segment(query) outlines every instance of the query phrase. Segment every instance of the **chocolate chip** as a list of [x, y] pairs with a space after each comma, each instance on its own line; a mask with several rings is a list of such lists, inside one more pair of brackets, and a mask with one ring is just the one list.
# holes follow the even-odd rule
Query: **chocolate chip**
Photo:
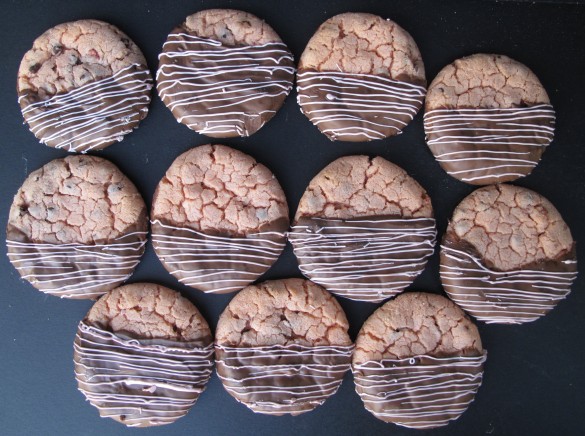
[[53, 46], [52, 51], [54, 55], [58, 55], [58, 54], [62, 53], [63, 49], [63, 46], [59, 44]]
[[29, 67], [29, 72], [34, 73], [32, 74], [39, 72], [37, 71], [41, 68], [41, 64], [37, 63]]

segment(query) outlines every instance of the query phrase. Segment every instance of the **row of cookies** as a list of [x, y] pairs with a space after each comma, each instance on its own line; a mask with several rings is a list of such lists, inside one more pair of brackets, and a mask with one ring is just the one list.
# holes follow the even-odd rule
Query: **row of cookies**
[[[396, 23], [371, 14], [346, 13], [332, 17], [322, 24], [308, 43], [299, 61], [297, 79], [298, 103], [303, 113], [331, 140], [366, 141], [397, 135], [421, 109], [426, 96], [424, 123], [428, 146], [443, 168], [453, 177], [472, 184], [486, 184], [510, 181], [530, 173], [553, 138], [555, 114], [545, 90], [534, 73], [522, 64], [502, 55], [477, 54], [456, 61], [439, 72], [427, 91], [423, 60], [413, 38]], [[93, 19], [58, 25], [41, 35], [25, 55], [19, 69], [17, 87], [22, 113], [32, 132], [45, 144], [70, 151], [98, 150], [124, 138], [147, 115], [152, 80], [144, 57], [137, 46], [114, 26]], [[296, 70], [292, 54], [273, 29], [260, 19], [246, 12], [219, 9], [197, 12], [172, 31], [163, 46], [156, 77], [158, 94], [179, 122], [202, 134], [218, 138], [251, 135], [272, 118], [292, 89]]]
[[[336, 295], [360, 301], [381, 302], [403, 291], [421, 273], [434, 250], [437, 232], [431, 200], [424, 189], [401, 168], [380, 157], [348, 156], [335, 160], [314, 177], [301, 198], [291, 227], [285, 193], [271, 171], [248, 155], [223, 145], [202, 145], [185, 152], [174, 161], [155, 190], [150, 217], [153, 248], [164, 266], [180, 283], [208, 293], [237, 292], [257, 279], [279, 258], [288, 238], [304, 275]], [[146, 206], [135, 186], [111, 163], [99, 157], [79, 155], [58, 159], [31, 173], [16, 195], [10, 213], [7, 231], [8, 256], [23, 278], [45, 293], [70, 298], [94, 298], [127, 280], [140, 260], [147, 240], [148, 222]], [[532, 321], [548, 312], [568, 294], [577, 273], [575, 245], [568, 227], [552, 204], [534, 191], [502, 183], [475, 190], [457, 206], [442, 241], [440, 275], [447, 294], [471, 315], [486, 322], [519, 323]]]
[[476, 327], [454, 303], [438, 295], [414, 292], [400, 296], [375, 311], [362, 327], [354, 346], [348, 334], [348, 322], [340, 305], [327, 291], [307, 280], [283, 279], [248, 286], [234, 297], [219, 318], [214, 341], [207, 323], [193, 304], [176, 292], [155, 284], [137, 283], [114, 289], [100, 298], [79, 324], [74, 345], [75, 374], [80, 390], [102, 416], [114, 419], [128, 426], [143, 427], [168, 424], [185, 415], [198, 399], [212, 372], [214, 360], [219, 378], [229, 394], [255, 412], [269, 415], [300, 414], [313, 410], [337, 391], [346, 372], [352, 368], [356, 389], [368, 411], [381, 420], [412, 428], [433, 428], [443, 426], [460, 416], [472, 401], [481, 383], [486, 356]]

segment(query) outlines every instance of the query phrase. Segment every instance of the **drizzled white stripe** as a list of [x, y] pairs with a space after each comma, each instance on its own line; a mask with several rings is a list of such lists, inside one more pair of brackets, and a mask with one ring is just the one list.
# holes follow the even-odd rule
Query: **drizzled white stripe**
[[[350, 299], [377, 302], [390, 297], [401, 291], [412, 282], [424, 268], [428, 257], [433, 254], [436, 235], [435, 220], [430, 218], [360, 220], [321, 220], [313, 218], [318, 223], [322, 221], [335, 222], [334, 226], [324, 223], [314, 232], [312, 225], [297, 225], [292, 227], [289, 236], [302, 273], [331, 292]], [[423, 223], [423, 227], [414, 227], [418, 223]], [[396, 225], [395, 229], [383, 224]]]
[[457, 419], [469, 406], [482, 382], [483, 368], [487, 355], [485, 351], [481, 356], [467, 357], [436, 358], [426, 355], [403, 359], [384, 359], [380, 361], [370, 361], [352, 366], [356, 388], [367, 410], [380, 419], [410, 428], [434, 428], [446, 425], [452, 420]]
[[[149, 71], [138, 64], [132, 64], [109, 77], [87, 84], [63, 94], [56, 95], [48, 99], [30, 104], [21, 110], [31, 130], [43, 143], [70, 151], [78, 151], [83, 152], [122, 140], [124, 135], [130, 132], [146, 114], [150, 100], [149, 91], [152, 87]], [[28, 98], [28, 93], [19, 97], [19, 101]], [[131, 71], [138, 67], [137, 71]]]
[[[155, 250], [160, 259], [180, 282], [188, 286], [192, 286], [211, 293], [231, 292], [241, 289], [253, 281], [274, 263], [284, 248], [284, 233], [278, 232], [260, 232], [242, 237], [213, 236], [191, 229], [172, 226], [163, 223], [159, 220], [152, 220], [152, 239]], [[178, 236], [163, 233], [156, 228], [160, 226], [163, 230], [182, 232], [188, 236]]]
[[[350, 369], [350, 363], [354, 345], [342, 346], [305, 346], [293, 344], [284, 346], [278, 345], [259, 347], [232, 347], [216, 344], [216, 360], [218, 368], [217, 373], [225, 388], [233, 397], [242, 402], [255, 412], [266, 414], [301, 413], [314, 409], [337, 391], [342, 381], [343, 374]], [[291, 386], [292, 380], [299, 383]], [[271, 363], [266, 363], [269, 358]], [[337, 359], [334, 363], [331, 359]]]
[[[274, 114], [273, 105], [266, 100], [285, 98], [292, 88], [292, 77], [295, 71], [292, 56], [284, 43], [274, 42], [255, 46], [225, 47], [218, 41], [198, 37], [184, 33], [170, 34], [159, 57], [161, 64], [157, 73], [157, 89], [161, 98], [176, 116], [178, 121], [203, 134], [226, 134], [235, 133], [240, 136], [249, 136], [245, 122], [247, 118], [259, 118], [266, 114]], [[247, 113], [241, 109], [254, 101], [262, 110]], [[203, 105], [198, 110], [194, 105]]]
[[[459, 177], [463, 181], [470, 182], [493, 177], [522, 176], [535, 166], [536, 162], [531, 156], [535, 148], [545, 147], [552, 141], [554, 134], [555, 112], [551, 105], [545, 104], [521, 108], [483, 109], [435, 109], [424, 114], [424, 124], [428, 144], [438, 161], [461, 169], [456, 171], [448, 170], [451, 175], [468, 175]], [[484, 164], [478, 167], [478, 162]], [[487, 170], [491, 174], [484, 174]]]
[[297, 74], [298, 103], [305, 115], [324, 133], [333, 139], [350, 136], [359, 137], [365, 140], [382, 139], [389, 135], [387, 130], [398, 133], [411, 121], [421, 107], [426, 91], [424, 87], [368, 74], [352, 74], [340, 72], [326, 72], [302, 71]]
[[[440, 275], [446, 291], [452, 300], [476, 318], [487, 323], [498, 323], [517, 324], [534, 321], [545, 314], [569, 294], [571, 286], [577, 275], [577, 271], [555, 272], [536, 270], [521, 270], [501, 272], [492, 270], [482, 265], [481, 261], [471, 254], [442, 245], [441, 252], [449, 261], [441, 262]], [[577, 261], [566, 260], [564, 264], [573, 264]]]
[[116, 417], [125, 416], [124, 423], [128, 426], [158, 425], [167, 424], [186, 414], [204, 388], [211, 374], [213, 365], [213, 344], [203, 347], [180, 343], [169, 345], [156, 344], [157, 340], [152, 340], [150, 345], [134, 339], [124, 339], [110, 332], [86, 324], [82, 321], [79, 326], [74, 345], [75, 371], [79, 389], [98, 410], [103, 417]]
[[[147, 232], [133, 232], [117, 238], [110, 244], [72, 244], [31, 243], [7, 240], [7, 251], [11, 262], [19, 272], [22, 278], [28, 280], [32, 285], [46, 293], [64, 298], [80, 297], [87, 298], [94, 298], [107, 291], [107, 287], [112, 288], [128, 279], [137, 265], [144, 250]], [[132, 242], [122, 242], [127, 238], [135, 239], [139, 239]]]

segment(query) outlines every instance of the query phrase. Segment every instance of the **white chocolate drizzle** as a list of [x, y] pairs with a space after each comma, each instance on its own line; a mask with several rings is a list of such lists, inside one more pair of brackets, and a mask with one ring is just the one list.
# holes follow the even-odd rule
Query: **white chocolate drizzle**
[[152, 220], [152, 240], [155, 251], [161, 261], [174, 277], [184, 284], [211, 293], [224, 293], [237, 291], [248, 285], [263, 273], [277, 260], [285, 245], [285, 233], [275, 231], [259, 232], [239, 237], [209, 235], [192, 229], [165, 224], [159, 220]]
[[487, 357], [485, 350], [482, 355], [473, 357], [454, 357], [440, 358], [424, 355], [401, 359], [385, 359], [378, 361], [369, 361], [351, 366], [357, 391], [364, 403], [365, 408], [379, 419], [409, 428], [426, 429], [444, 426], [464, 413], [474, 398], [481, 384], [483, 375], [483, 365]]
[[[295, 69], [292, 55], [284, 43], [272, 42], [255, 46], [225, 46], [219, 41], [198, 37], [185, 33], [171, 33], [163, 46], [163, 51], [159, 56], [160, 64], [156, 76], [158, 93], [167, 106], [173, 113], [179, 122], [202, 134], [248, 136], [259, 128], [272, 117], [292, 88]], [[250, 124], [254, 127], [254, 131], [249, 131]]]
[[531, 269], [525, 269], [501, 272], [490, 269], [483, 265], [479, 259], [469, 253], [442, 245], [441, 252], [445, 259], [441, 261], [440, 274], [445, 290], [451, 299], [469, 313], [479, 320], [490, 323], [518, 324], [534, 321], [545, 314], [570, 293], [571, 286], [577, 275], [575, 260], [560, 261], [565, 265], [571, 267], [564, 271], [551, 271]]
[[218, 375], [228, 393], [255, 412], [264, 414], [277, 415], [288, 413], [295, 415], [309, 411], [320, 405], [338, 390], [344, 375], [350, 368], [354, 345], [305, 346], [296, 344], [249, 347], [232, 347], [216, 344], [216, 362]]
[[307, 70], [297, 73], [298, 103], [303, 113], [325, 134], [332, 140], [369, 141], [397, 134], [412, 120], [422, 105], [426, 91], [424, 87], [375, 75], [365, 74], [352, 74], [341, 72], [319, 72]]
[[454, 109], [435, 109], [424, 114], [424, 123], [427, 142], [437, 160], [449, 174], [465, 182], [474, 182], [490, 178], [520, 177], [529, 173], [536, 165], [542, 148], [550, 144], [554, 136], [555, 112], [549, 103], [530, 107], [491, 109], [484, 108]]
[[288, 235], [299, 263], [299, 268], [303, 274], [336, 295], [360, 301], [380, 302], [400, 292], [407, 286], [422, 272], [429, 256], [433, 254], [436, 235], [435, 219], [431, 218], [372, 218], [350, 219], [301, 218], [298, 224], [293, 226]]
[[79, 325], [74, 344], [75, 373], [79, 389], [90, 403], [97, 408], [102, 417], [114, 417], [131, 427], [147, 426], [168, 424], [185, 415], [197, 400], [210, 377], [213, 366], [213, 343], [203, 346], [195, 343], [153, 339], [143, 340], [125, 338], [97, 327], [88, 325], [82, 321]]
[[93, 149], [99, 149], [123, 139], [123, 136], [131, 132], [146, 115], [150, 98], [149, 92], [152, 87], [152, 80], [148, 69], [139, 64], [132, 64], [110, 76], [84, 85], [62, 94], [55, 95], [48, 99], [26, 104], [30, 99], [29, 93], [19, 97], [19, 103], [26, 105], [22, 109], [22, 113], [32, 132], [41, 142], [56, 148], [85, 153]]
[[48, 294], [65, 298], [96, 298], [129, 278], [138, 264], [144, 251], [147, 232], [133, 232], [124, 235], [107, 244], [78, 244], [72, 243], [64, 244], [21, 242], [7, 239], [7, 251], [11, 262], [22, 277], [38, 289]]

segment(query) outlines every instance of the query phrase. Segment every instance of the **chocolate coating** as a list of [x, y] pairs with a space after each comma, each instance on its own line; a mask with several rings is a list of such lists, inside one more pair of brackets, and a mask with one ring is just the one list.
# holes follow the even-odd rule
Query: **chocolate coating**
[[[173, 30], [164, 45], [159, 60], [159, 68], [157, 74], [157, 90], [162, 100], [179, 122], [200, 133], [217, 138], [248, 136], [254, 133], [275, 115], [292, 88], [295, 70], [292, 53], [270, 28], [253, 15], [239, 11], [221, 10], [209, 10], [188, 17], [187, 21]], [[223, 17], [224, 39], [206, 35], [213, 29], [203, 29], [199, 26], [212, 25], [203, 18], [207, 14]], [[239, 40], [239, 28], [247, 22], [248, 27], [257, 27], [266, 35], [251, 45], [246, 39]]]
[[554, 137], [555, 113], [550, 103], [525, 107], [495, 109], [462, 107], [438, 109], [425, 113], [424, 121], [427, 144], [441, 166], [447, 173], [460, 180], [471, 184], [482, 185], [510, 181], [529, 174], [538, 163], [545, 149]]
[[226, 389], [232, 396], [255, 412], [274, 415], [290, 414], [294, 416], [314, 409], [337, 391], [342, 381], [343, 375], [350, 367], [353, 345], [341, 346], [304, 346], [296, 344], [238, 348], [216, 344], [217, 373]]
[[106, 331], [98, 327], [89, 325], [82, 321], [79, 325], [74, 344], [75, 373], [79, 388], [88, 400], [97, 408], [102, 417], [110, 417], [130, 427], [144, 427], [168, 424], [185, 415], [204, 389], [213, 369], [213, 348], [210, 341], [183, 342], [160, 339], [137, 339]]
[[286, 240], [284, 230], [288, 224], [287, 219], [275, 221], [258, 232], [239, 237], [213, 232], [203, 233], [187, 228], [175, 227], [156, 219], [151, 224], [153, 246], [164, 267], [183, 284], [211, 293], [227, 293], [239, 290], [248, 285], [265, 272], [277, 260], [285, 245]]
[[456, 419], [468, 408], [481, 384], [483, 375], [483, 365], [488, 354], [484, 352], [481, 356], [436, 358], [429, 356], [419, 356], [402, 359], [385, 359], [381, 361], [372, 361], [353, 365], [353, 373], [357, 391], [364, 403], [365, 408], [379, 419], [409, 428], [426, 429], [441, 427]]
[[38, 289], [50, 295], [74, 299], [88, 299], [95, 298], [122, 283], [131, 276], [143, 253], [146, 242], [146, 232], [132, 232], [107, 243], [99, 244], [62, 244], [36, 243], [25, 237], [23, 233], [9, 225], [7, 229], [7, 253], [10, 260], [22, 277]]
[[462, 240], [452, 231], [447, 231], [442, 242], [440, 260], [440, 274], [442, 283], [448, 296], [470, 314], [479, 320], [489, 323], [517, 324], [534, 321], [549, 312], [570, 293], [571, 286], [577, 275], [576, 249], [574, 244], [571, 250], [556, 259], [542, 260], [527, 264], [520, 269], [509, 271], [502, 271], [486, 266], [480, 255], [472, 245]]
[[406, 218], [381, 216], [346, 219], [329, 219], [313, 217], [299, 217], [288, 235], [303, 274], [336, 295], [360, 301], [380, 302], [397, 294], [403, 290], [422, 272], [429, 256], [433, 254], [436, 234], [435, 220], [431, 218]]
[[302, 111], [314, 125], [331, 140], [358, 142], [381, 139], [399, 134], [414, 117], [422, 106], [425, 94], [425, 87], [380, 76], [337, 72], [322, 72], [306, 70], [298, 70], [298, 103]]

